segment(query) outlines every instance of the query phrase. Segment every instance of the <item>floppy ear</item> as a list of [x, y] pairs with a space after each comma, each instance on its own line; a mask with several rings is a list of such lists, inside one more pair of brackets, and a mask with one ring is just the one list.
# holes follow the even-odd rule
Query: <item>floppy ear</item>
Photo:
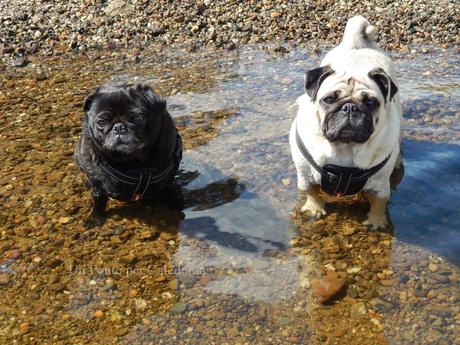
[[396, 86], [392, 80], [385, 71], [381, 68], [377, 68], [370, 71], [368, 75], [377, 85], [381, 91], [384, 97], [386, 103], [388, 98], [391, 101], [398, 90], [397, 86]]
[[150, 86], [141, 84], [135, 84], [134, 89], [142, 95], [149, 108], [151, 108], [157, 112], [163, 112], [166, 108], [166, 101], [157, 95]]
[[98, 92], [99, 91], [99, 87], [97, 88], [96, 88], [94, 92], [87, 96], [84, 101], [83, 108], [86, 113], [91, 107], [93, 100], [95, 96]]
[[305, 88], [306, 92], [310, 97], [312, 101], [315, 101], [317, 93], [322, 83], [327, 77], [335, 72], [329, 65], [321, 67], [310, 70], [305, 73]]

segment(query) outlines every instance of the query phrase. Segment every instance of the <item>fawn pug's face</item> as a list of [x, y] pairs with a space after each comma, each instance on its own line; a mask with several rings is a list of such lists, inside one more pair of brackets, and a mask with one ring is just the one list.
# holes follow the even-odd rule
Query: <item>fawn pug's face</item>
[[344, 72], [338, 73], [328, 65], [308, 71], [305, 76], [305, 87], [307, 93], [316, 106], [316, 113], [323, 136], [330, 142], [357, 143], [365, 143], [371, 137], [377, 126], [382, 126], [387, 121], [385, 103], [391, 100], [396, 92], [397, 88], [383, 69], [379, 68], [372, 69], [363, 75], [349, 74]]

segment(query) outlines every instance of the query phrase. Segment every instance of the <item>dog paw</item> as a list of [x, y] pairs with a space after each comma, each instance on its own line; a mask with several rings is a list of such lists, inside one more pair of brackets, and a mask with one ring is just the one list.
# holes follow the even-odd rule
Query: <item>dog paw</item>
[[93, 228], [102, 226], [105, 222], [105, 217], [97, 216], [92, 215], [84, 221], [84, 227], [87, 229], [91, 229]]
[[361, 223], [371, 230], [375, 230], [384, 229], [388, 226], [388, 222], [386, 216], [384, 215], [368, 215], [368, 219]]
[[326, 215], [326, 211], [324, 205], [318, 204], [318, 203], [307, 200], [307, 202], [302, 206], [301, 211], [309, 213], [314, 219], [319, 219], [324, 216]]

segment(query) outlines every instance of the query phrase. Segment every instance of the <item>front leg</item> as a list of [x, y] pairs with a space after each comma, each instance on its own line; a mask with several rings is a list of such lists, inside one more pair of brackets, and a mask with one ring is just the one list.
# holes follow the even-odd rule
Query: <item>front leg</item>
[[93, 209], [91, 214], [85, 222], [85, 228], [91, 228], [104, 225], [106, 214], [105, 210], [108, 198], [101, 190], [96, 187], [92, 187], [91, 192], [93, 199]]
[[301, 211], [310, 213], [314, 218], [318, 219], [325, 215], [326, 215], [325, 205], [324, 200], [320, 197], [319, 192], [320, 189], [319, 186], [310, 186], [305, 192], [307, 196], [307, 199], [304, 205], [302, 206]]
[[160, 191], [160, 196], [162, 200], [169, 209], [181, 211], [184, 209], [184, 198], [181, 186], [174, 180], [169, 186]]
[[367, 220], [362, 223], [367, 226], [372, 230], [375, 230], [387, 228], [388, 222], [386, 215], [386, 208], [389, 198], [390, 197], [378, 197], [374, 194], [366, 191], [366, 195], [370, 203], [370, 210], [367, 216], [368, 216]]

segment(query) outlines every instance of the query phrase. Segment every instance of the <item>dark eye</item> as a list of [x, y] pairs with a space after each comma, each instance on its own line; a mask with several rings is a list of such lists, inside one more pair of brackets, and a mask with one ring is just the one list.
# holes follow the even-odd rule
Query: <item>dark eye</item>
[[365, 98], [363, 101], [363, 102], [367, 107], [372, 109], [375, 108], [376, 108], [377, 104], [378, 103], [373, 100], [369, 98]]
[[333, 104], [335, 101], [335, 97], [331, 96], [328, 96], [324, 98], [323, 99], [322, 101], [326, 104]]
[[98, 119], [96, 123], [98, 127], [105, 127], [107, 124], [108, 123], [107, 120], [100, 118], [102, 119]]
[[145, 116], [139, 115], [132, 117], [132, 122], [140, 123], [144, 123], [145, 118], [143, 117]]

